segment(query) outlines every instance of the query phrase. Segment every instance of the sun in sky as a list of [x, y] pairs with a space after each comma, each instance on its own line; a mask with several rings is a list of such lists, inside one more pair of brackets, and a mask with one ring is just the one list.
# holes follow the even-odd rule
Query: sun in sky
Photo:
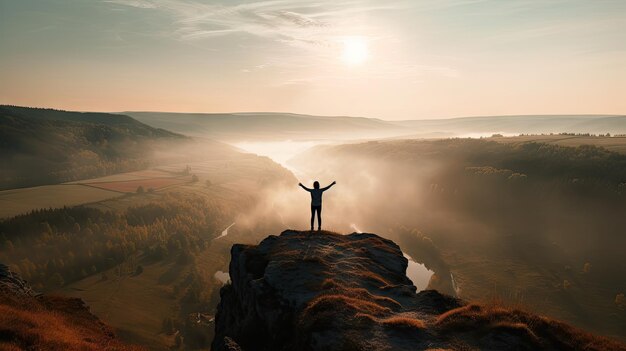
[[[528, 1], [410, 0], [180, 0], [0, 1], [0, 78], [0, 104], [55, 107], [60, 109], [109, 111], [154, 110], [207, 112], [254, 111], [288, 111], [324, 115], [353, 115], [390, 119], [414, 117], [445, 117], [477, 115], [586, 113], [592, 114], [625, 113], [626, 105], [623, 92], [626, 88], [626, 1]], [[137, 87], [131, 93], [118, 87], [122, 81]]]
[[352, 36], [354, 37], [347, 37], [342, 40], [343, 48], [341, 58], [343, 62], [349, 65], [359, 65], [364, 63], [368, 59], [369, 53], [367, 41], [364, 37]]

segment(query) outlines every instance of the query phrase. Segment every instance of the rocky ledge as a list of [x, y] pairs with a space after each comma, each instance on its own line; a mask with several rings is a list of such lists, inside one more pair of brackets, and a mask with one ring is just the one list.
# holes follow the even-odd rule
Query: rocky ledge
[[49, 351], [74, 350], [107, 351], [145, 351], [142, 347], [126, 344], [117, 339], [112, 330], [94, 315], [90, 313], [88, 306], [80, 299], [37, 294], [31, 288], [17, 273], [11, 271], [7, 266], [0, 263], [0, 350], [45, 350]]
[[487, 350], [626, 350], [620, 343], [590, 334], [560, 322], [519, 310], [495, 305], [470, 304], [432, 290], [418, 292], [406, 275], [407, 261], [396, 243], [373, 234], [359, 233], [344, 235], [328, 232], [313, 232], [285, 231], [279, 236], [270, 236], [257, 245], [233, 245], [231, 252], [230, 274], [232, 283], [223, 288], [216, 318], [216, 327], [212, 350], [242, 350], [246, 351], [275, 350]]

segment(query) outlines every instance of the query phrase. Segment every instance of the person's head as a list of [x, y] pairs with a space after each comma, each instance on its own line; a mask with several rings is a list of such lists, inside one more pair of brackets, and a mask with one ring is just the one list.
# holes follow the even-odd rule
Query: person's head
[[320, 187], [320, 185], [318, 181], [314, 181], [313, 185], [315, 189], [319, 189]]

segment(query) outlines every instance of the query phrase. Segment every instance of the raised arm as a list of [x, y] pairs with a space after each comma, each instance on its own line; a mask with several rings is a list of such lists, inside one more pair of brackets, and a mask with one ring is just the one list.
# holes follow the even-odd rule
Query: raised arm
[[329, 189], [334, 185], [336, 184], [336, 181], [333, 181], [331, 184], [326, 187], [325, 187], [320, 190], [325, 191]]
[[305, 190], [309, 192], [311, 191], [311, 189], [306, 187], [301, 183], [297, 184]]

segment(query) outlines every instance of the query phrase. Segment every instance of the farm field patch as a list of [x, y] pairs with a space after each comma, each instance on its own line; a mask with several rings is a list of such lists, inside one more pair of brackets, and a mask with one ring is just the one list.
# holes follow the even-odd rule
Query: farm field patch
[[34, 209], [51, 208], [57, 208], [65, 206], [73, 206], [88, 203], [97, 202], [121, 196], [121, 193], [77, 184], [61, 184], [59, 185], [49, 185], [0, 191], [0, 218], [4, 218], [26, 213]]
[[86, 183], [88, 186], [106, 190], [114, 191], [124, 193], [129, 193], [136, 192], [139, 187], [143, 187], [146, 191], [150, 189], [158, 190], [170, 186], [183, 184], [189, 180], [186, 178], [154, 178], [152, 179], [142, 179], [126, 181], [108, 182], [102, 182]]
[[164, 178], [175, 177], [177, 176], [169, 172], [159, 170], [151, 169], [149, 170], [137, 171], [110, 175], [102, 177], [76, 181], [65, 183], [68, 184], [88, 184], [98, 182], [109, 182], [128, 181], [144, 179], [151, 178]]

